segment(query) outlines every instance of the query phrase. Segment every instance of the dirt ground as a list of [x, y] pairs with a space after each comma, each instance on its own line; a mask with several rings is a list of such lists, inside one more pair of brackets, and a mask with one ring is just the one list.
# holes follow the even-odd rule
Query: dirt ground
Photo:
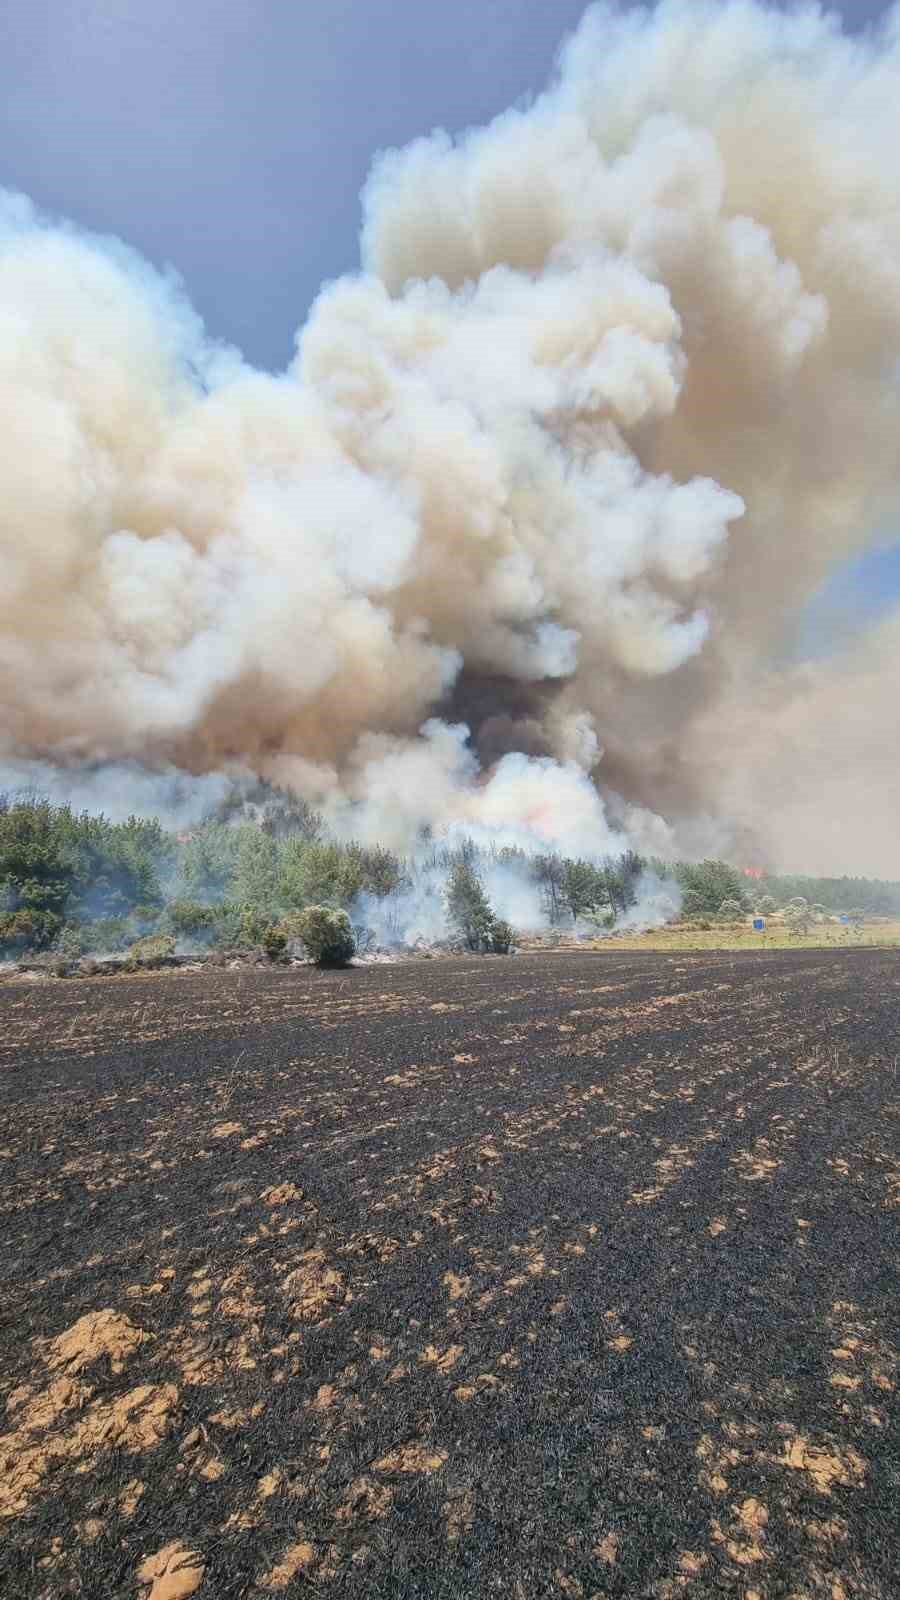
[[18, 1600], [69, 1595], [165, 1600], [303, 1595], [691, 1600], [727, 1593], [748, 1600], [895, 1600], [900, 1591], [897, 1224], [900, 1213], [900, 955], [865, 950], [732, 955], [568, 953], [424, 962], [330, 974], [254, 970], [61, 983], [9, 983], [0, 988], [0, 1407], [0, 1591]]

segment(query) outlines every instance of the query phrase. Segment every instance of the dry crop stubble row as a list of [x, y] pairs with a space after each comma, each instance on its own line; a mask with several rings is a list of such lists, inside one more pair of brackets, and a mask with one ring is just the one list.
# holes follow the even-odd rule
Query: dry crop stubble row
[[1, 990], [4, 1437], [0, 1443], [0, 1573], [15, 1595], [258, 1596], [273, 1594], [650, 1596], [893, 1597], [899, 1553], [893, 1512], [900, 1483], [896, 1229], [900, 1184], [896, 1063], [900, 962], [891, 952], [802, 953], [778, 956], [552, 955], [407, 964], [332, 975], [271, 971], [6, 987]]

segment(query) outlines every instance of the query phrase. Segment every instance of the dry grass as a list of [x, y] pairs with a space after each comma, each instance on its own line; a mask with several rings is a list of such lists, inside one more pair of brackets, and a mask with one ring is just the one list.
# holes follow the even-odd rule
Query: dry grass
[[753, 950], [760, 951], [809, 949], [829, 950], [900, 947], [900, 920], [869, 923], [858, 929], [846, 925], [830, 923], [812, 926], [804, 935], [793, 934], [781, 923], [767, 919], [765, 932], [755, 932], [748, 922], [747, 927], [729, 926], [714, 927], [707, 930], [673, 925], [638, 934], [614, 935], [594, 941], [581, 941], [581, 947], [603, 951], [734, 951]]

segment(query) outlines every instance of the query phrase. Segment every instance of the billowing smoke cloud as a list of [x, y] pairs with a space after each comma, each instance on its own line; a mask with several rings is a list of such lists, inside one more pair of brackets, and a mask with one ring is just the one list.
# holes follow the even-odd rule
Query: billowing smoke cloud
[[[852, 781], [808, 784], [808, 760], [828, 742], [836, 766], [857, 710], [843, 660], [834, 695], [780, 669], [805, 603], [833, 568], [890, 528], [900, 486], [900, 10], [871, 39], [849, 39], [813, 6], [787, 15], [748, 0], [666, 0], [652, 12], [593, 7], [562, 52], [556, 79], [538, 101], [454, 142], [440, 134], [378, 158], [363, 197], [363, 273], [323, 289], [285, 375], [263, 375], [209, 341], [180, 291], [116, 242], [92, 240], [40, 217], [18, 196], [0, 206], [0, 741], [0, 760], [131, 770], [129, 764], [202, 776], [249, 770], [299, 790], [342, 831], [405, 845], [424, 824], [517, 838], [529, 833], [599, 855], [625, 836], [660, 852], [751, 849], [775, 866], [900, 872], [896, 807], [883, 806], [866, 830], [869, 860], [857, 852], [869, 774], [885, 761], [897, 706], [863, 649], [867, 725], [855, 737]], [[779, 750], [774, 794], [756, 718], [761, 706]], [[877, 636], [896, 661], [896, 625]]]

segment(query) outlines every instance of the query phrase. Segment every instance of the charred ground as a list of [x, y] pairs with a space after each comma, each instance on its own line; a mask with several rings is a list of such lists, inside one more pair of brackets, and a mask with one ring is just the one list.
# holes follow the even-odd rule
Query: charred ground
[[866, 950], [757, 956], [560, 954], [383, 966], [341, 974], [245, 971], [0, 988], [4, 1437], [0, 1442], [0, 1586], [12, 1596], [261, 1596], [280, 1592], [388, 1596], [765, 1597], [885, 1600], [897, 1593], [900, 1450], [897, 1409], [898, 1026], [900, 958]]

